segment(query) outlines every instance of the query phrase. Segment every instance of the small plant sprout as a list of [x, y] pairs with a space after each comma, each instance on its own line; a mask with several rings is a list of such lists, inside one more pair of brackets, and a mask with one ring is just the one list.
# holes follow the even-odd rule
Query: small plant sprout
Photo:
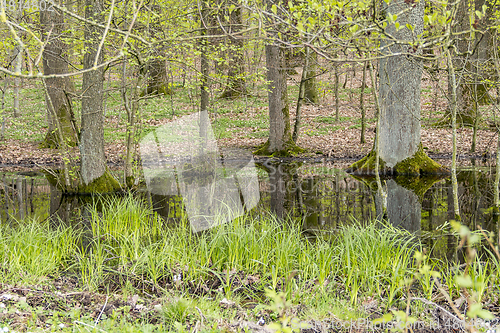
[[275, 313], [278, 317], [278, 322], [271, 323], [268, 327], [276, 332], [290, 333], [293, 332], [299, 332], [303, 329], [309, 328], [309, 325], [305, 322], [300, 321], [298, 318], [286, 315], [288, 311], [291, 307], [291, 303], [286, 299], [286, 294], [282, 292], [278, 293], [272, 289], [266, 289], [266, 295], [271, 299], [271, 303], [268, 308]]

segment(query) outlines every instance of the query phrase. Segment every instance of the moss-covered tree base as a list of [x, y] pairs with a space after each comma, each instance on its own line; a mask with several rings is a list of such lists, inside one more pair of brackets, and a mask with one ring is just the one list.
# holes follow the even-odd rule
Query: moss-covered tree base
[[160, 83], [162, 84], [154, 85], [149, 85], [145, 90], [144, 88], [141, 92], [140, 97], [143, 97], [147, 95], [162, 95], [166, 96], [173, 95], [173, 91], [171, 85], [167, 83]]
[[[392, 168], [387, 167], [385, 162], [381, 159], [379, 159], [379, 174], [385, 176], [396, 176], [400, 175], [409, 176], [436, 175], [445, 175], [449, 174], [449, 170], [438, 163], [434, 161], [425, 154], [421, 143], [416, 153], [412, 156], [398, 163]], [[376, 153], [373, 149], [369, 154], [360, 160], [352, 164], [346, 171], [355, 175], [375, 175], [375, 157]]]
[[122, 188], [119, 183], [111, 174], [108, 169], [103, 175], [87, 185], [80, 183], [76, 171], [77, 170], [70, 172], [70, 185], [69, 187], [65, 185], [64, 170], [55, 170], [57, 171], [46, 172], [46, 177], [49, 183], [64, 193], [73, 195], [80, 194], [99, 194], [116, 192], [122, 190]]
[[45, 136], [44, 140], [39, 144], [39, 148], [42, 149], [48, 148], [49, 149], [56, 149], [60, 146], [59, 145], [55, 131], [49, 131]]
[[258, 147], [253, 153], [255, 155], [261, 156], [284, 157], [296, 156], [298, 154], [305, 152], [305, 149], [298, 146], [290, 139], [285, 145], [285, 149], [278, 151], [271, 152], [269, 149], [270, 144], [268, 140], [263, 144]]
[[121, 187], [118, 181], [110, 174], [108, 169], [104, 174], [87, 185], [81, 183], [78, 189], [78, 193], [94, 194], [95, 193], [108, 193], [115, 192], [121, 190]]

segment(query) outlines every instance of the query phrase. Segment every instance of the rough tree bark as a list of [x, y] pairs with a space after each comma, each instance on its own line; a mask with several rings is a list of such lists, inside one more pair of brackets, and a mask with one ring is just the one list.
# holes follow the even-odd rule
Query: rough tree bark
[[221, 98], [236, 98], [241, 96], [247, 94], [245, 82], [245, 75], [244, 54], [243, 49], [244, 45], [243, 40], [243, 36], [237, 34], [242, 30], [243, 25], [243, 21], [241, 8], [237, 2], [238, 1], [230, 1], [228, 5], [232, 4], [236, 6], [233, 10], [229, 12], [229, 24], [228, 33], [230, 33], [228, 55], [229, 59], [228, 70], [228, 81], [224, 92], [222, 93]]
[[[453, 64], [456, 70], [456, 100], [458, 109], [457, 118], [457, 126], [475, 126], [479, 114], [478, 105], [491, 104], [491, 98], [488, 92], [488, 86], [484, 81], [485, 77], [489, 79], [492, 73], [487, 73], [487, 68], [493, 66], [490, 62], [491, 39], [491, 35], [487, 28], [491, 25], [491, 21], [494, 11], [489, 4], [484, 16], [473, 24], [478, 30], [472, 34], [470, 16], [475, 10], [482, 11], [482, 6], [486, 4], [484, 0], [475, 0], [472, 6], [468, 1], [459, 1], [455, 18], [455, 23], [452, 27], [452, 31], [456, 37], [454, 43], [457, 53], [454, 57]], [[452, 106], [451, 97], [452, 93], [451, 88], [451, 79], [448, 75], [448, 102], [449, 106], [443, 118], [435, 125], [440, 126], [451, 126], [451, 110]]]
[[[271, 40], [265, 47], [268, 87], [268, 92], [269, 114], [270, 122], [269, 139], [253, 153], [257, 155], [265, 155], [286, 156], [303, 150], [293, 142], [290, 122], [290, 117], [287, 90], [286, 74], [284, 50], [275, 40]], [[277, 32], [271, 31], [270, 33], [273, 38], [277, 37]], [[273, 1], [269, 0], [267, 5], [271, 8]]]
[[316, 81], [318, 57], [317, 58], [317, 53], [307, 48], [306, 51], [306, 61], [307, 66], [304, 66], [304, 70], [306, 70], [305, 79], [305, 85], [304, 100], [306, 104], [316, 104], [319, 102], [319, 98], [317, 86]]
[[[101, 67], [84, 73], [83, 77], [82, 92], [83, 90], [82, 102], [81, 127], [82, 125], [80, 146], [81, 160], [81, 179], [82, 183], [78, 192], [110, 192], [116, 190], [120, 187], [117, 181], [112, 177], [107, 168], [104, 149], [103, 110], [103, 89], [104, 69]], [[98, 56], [99, 41], [102, 33], [101, 29], [90, 23], [85, 23], [85, 48], [88, 50], [84, 56], [84, 69], [93, 68], [97, 57], [97, 64], [102, 63], [104, 50], [101, 49]], [[98, 22], [103, 22], [104, 3], [103, 0], [85, 0], [85, 18], [91, 21]]]
[[267, 44], [265, 48], [266, 55], [267, 79], [269, 83], [268, 90], [269, 115], [270, 121], [269, 140], [254, 153], [258, 155], [268, 155], [272, 154], [285, 155], [289, 155], [293, 150], [297, 149], [292, 139], [292, 135], [290, 123], [290, 116], [287, 92], [286, 73], [284, 66], [284, 50], [280, 46], [273, 44]]
[[[448, 171], [430, 159], [424, 152], [421, 144], [420, 121], [420, 99], [422, 66], [416, 58], [410, 55], [422, 52], [409, 44], [417, 38], [423, 31], [424, 1], [414, 3], [403, 0], [393, 0], [385, 7], [385, 12], [389, 14], [397, 14], [400, 30], [396, 29], [395, 24], [389, 24], [386, 30], [388, 36], [392, 36], [402, 43], [395, 43], [387, 39], [382, 41], [383, 58], [379, 62], [379, 71], [380, 83], [379, 87], [380, 113], [379, 119], [380, 125], [380, 139], [379, 144], [380, 160], [378, 172], [384, 174], [414, 175], [443, 173]], [[375, 156], [376, 148], [371, 153], [351, 166], [347, 171], [358, 174], [373, 174], [375, 170]], [[407, 23], [413, 27], [413, 31], [407, 28]]]
[[[168, 81], [168, 78], [165, 61], [162, 57], [156, 57], [151, 60], [145, 65], [147, 69], [147, 84], [146, 91], [141, 94], [144, 95], [158, 95], [162, 94], [166, 96], [172, 94], [172, 91]], [[162, 54], [161, 50], [157, 50], [158, 54]]]
[[[66, 145], [73, 146], [77, 145], [78, 141], [78, 130], [75, 119], [72, 113], [72, 105], [71, 100], [68, 94], [72, 89], [72, 85], [69, 77], [60, 77], [56, 78], [47, 78], [45, 81], [47, 86], [47, 108], [48, 130], [44, 140], [41, 146], [47, 148], [56, 148], [60, 146], [59, 137], [56, 132], [59, 125]], [[63, 74], [68, 72], [68, 66], [67, 45], [62, 41], [63, 32], [66, 28], [64, 22], [64, 16], [59, 10], [52, 11], [40, 11], [40, 21], [43, 32], [43, 40], [47, 42], [43, 52], [43, 70], [45, 75], [56, 74]], [[51, 102], [48, 102], [49, 97]]]

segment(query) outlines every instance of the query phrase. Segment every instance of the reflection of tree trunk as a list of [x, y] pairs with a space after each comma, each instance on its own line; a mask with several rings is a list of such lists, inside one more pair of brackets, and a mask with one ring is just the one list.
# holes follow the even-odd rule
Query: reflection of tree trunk
[[436, 218], [436, 211], [437, 207], [436, 206], [436, 202], [437, 190], [433, 190], [433, 192], [430, 196], [430, 202], [429, 221], [429, 231], [433, 230], [438, 226], [436, 225], [435, 225], [438, 220]]
[[399, 185], [392, 179], [386, 181], [387, 185], [387, 217], [389, 221], [393, 226], [402, 228], [412, 232], [420, 232], [421, 228], [421, 206], [419, 198], [413, 191], [406, 189]]
[[386, 191], [381, 191], [377, 190], [375, 193], [375, 200], [374, 200], [376, 216], [376, 221], [382, 221], [387, 218], [386, 207], [387, 209], [387, 200]]
[[285, 214], [285, 209], [286, 187], [286, 182], [283, 174], [276, 167], [276, 171], [269, 174], [269, 178], [271, 190], [270, 197], [271, 195], [270, 202], [270, 207], [272, 212], [275, 213], [278, 218], [282, 219]]
[[17, 177], [16, 180], [16, 187], [18, 203], [19, 211], [19, 216], [22, 221], [25, 217], [24, 202], [23, 180], [21, 177]]
[[3, 193], [3, 195], [5, 203], [5, 208], [4, 210], [0, 210], [0, 213], [5, 212], [5, 217], [4, 219], [2, 215], [2, 220], [9, 222], [7, 221], [11, 220], [9, 218], [9, 192], [8, 187], [6, 181], [6, 177], [4, 173], [2, 177], [2, 181], [3, 189], [2, 187]]
[[293, 194], [290, 190], [291, 178], [289, 167], [284, 164], [275, 164], [269, 173], [270, 188], [270, 192], [271, 199], [270, 201], [271, 211], [275, 213], [277, 217], [281, 219], [286, 217], [287, 211], [290, 206], [290, 203], [293, 202]]
[[83, 205], [76, 196], [67, 196], [62, 193], [56, 186], [50, 185], [50, 202], [49, 206], [50, 218], [50, 222], [56, 227], [63, 223], [67, 225], [75, 221], [79, 221], [80, 216], [79, 214], [80, 210], [76, 209]]
[[153, 212], [154, 211], [157, 213], [168, 223], [178, 221], [180, 221], [181, 217], [181, 209], [182, 197], [175, 195], [162, 195], [151, 193], [150, 195]]
[[49, 215], [52, 216], [58, 216], [55, 214], [59, 211], [60, 205], [61, 207], [62, 192], [60, 191], [54, 186], [49, 182], [50, 190]]
[[303, 179], [299, 191], [302, 191], [304, 199], [303, 202], [305, 206], [305, 222], [306, 228], [316, 227], [316, 228], [320, 227], [320, 221], [319, 216], [320, 206], [316, 189], [317, 180], [314, 178]]

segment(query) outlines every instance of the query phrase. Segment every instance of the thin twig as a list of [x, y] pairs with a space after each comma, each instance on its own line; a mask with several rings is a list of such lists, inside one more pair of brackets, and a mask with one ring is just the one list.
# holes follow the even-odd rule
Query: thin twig
[[107, 35], [110, 27], [113, 14], [115, 6], [115, 0], [112, 0], [110, 11], [110, 13], [108, 17], [108, 20], [99, 45], [96, 56], [94, 62], [94, 67], [98, 65], [98, 60]]
[[436, 303], [423, 298], [416, 297], [412, 297], [411, 300], [417, 300], [421, 301], [426, 304], [434, 306], [439, 309], [445, 313], [451, 318], [457, 322], [462, 322], [462, 319], [461, 319], [454, 315], [443, 307], [437, 304]]
[[435, 277], [434, 276], [434, 280], [436, 284], [438, 287], [438, 289], [445, 298], [450, 306], [457, 316], [463, 323], [465, 319], [465, 318], [463, 314], [461, 314], [457, 307], [456, 307], [454, 303], [451, 299], [448, 293], [446, 293], [438, 279]]
[[201, 310], [197, 307], [194, 308], [199, 312], [201, 319], [201, 325], [199, 326], [203, 326], [203, 322], [205, 318], [206, 319]]
[[106, 300], [105, 303], [102, 308], [99, 314], [94, 323], [96, 325], [98, 324], [101, 317], [106, 307], [108, 300], [109, 296], [106, 296]]
[[89, 327], [95, 329], [99, 330], [99, 331], [107, 333], [107, 331], [101, 329], [96, 327], [97, 326], [93, 326], [89, 324], [87, 324], [83, 322], [79, 321], [75, 321], [74, 323], [75, 323]]

